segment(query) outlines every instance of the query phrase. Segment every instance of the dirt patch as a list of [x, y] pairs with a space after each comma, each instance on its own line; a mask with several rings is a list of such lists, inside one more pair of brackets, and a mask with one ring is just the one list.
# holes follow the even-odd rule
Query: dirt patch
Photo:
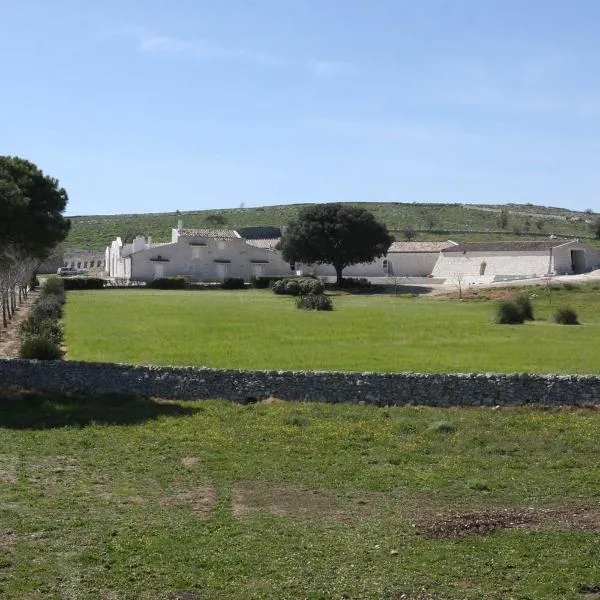
[[37, 298], [38, 292], [30, 292], [22, 304], [18, 305], [12, 319], [5, 330], [2, 326], [2, 322], [0, 320], [0, 357], [15, 358], [19, 356], [20, 343], [19, 328], [20, 323], [25, 319], [31, 307]]
[[18, 457], [11, 455], [0, 455], [0, 484], [13, 484], [17, 483], [17, 471]]
[[359, 518], [379, 514], [382, 510], [384, 499], [382, 495], [372, 494], [346, 494], [314, 490], [304, 486], [292, 485], [278, 485], [262, 482], [247, 482], [240, 482], [233, 487], [232, 494], [232, 511], [234, 516], [239, 518], [247, 516], [253, 513], [266, 513], [274, 516], [289, 517], [301, 520], [318, 520], [325, 519], [352, 522]]
[[4, 552], [14, 545], [15, 545], [18, 539], [17, 535], [12, 531], [8, 530], [4, 531], [0, 530], [0, 550]]
[[215, 486], [209, 484], [196, 487], [190, 490], [180, 491], [162, 499], [161, 504], [164, 507], [186, 507], [193, 511], [198, 517], [207, 518], [212, 516], [218, 501], [218, 491]]
[[508, 528], [537, 521], [534, 509], [517, 510], [513, 509], [501, 509], [499, 510], [489, 510], [477, 512], [459, 513], [447, 513], [438, 515], [433, 519], [417, 524], [417, 530], [430, 539], [453, 539], [473, 535], [485, 535]]
[[199, 457], [187, 456], [181, 459], [181, 464], [185, 467], [190, 469], [194, 468], [199, 465], [200, 461]]
[[509, 528], [519, 527], [530, 530], [549, 529], [561, 531], [600, 531], [600, 509], [596, 507], [583, 507], [571, 508], [560, 507], [556, 508], [514, 508], [492, 509], [469, 512], [451, 512], [439, 514], [434, 517], [423, 520], [415, 524], [418, 532], [431, 539], [454, 539], [472, 535], [486, 535]]

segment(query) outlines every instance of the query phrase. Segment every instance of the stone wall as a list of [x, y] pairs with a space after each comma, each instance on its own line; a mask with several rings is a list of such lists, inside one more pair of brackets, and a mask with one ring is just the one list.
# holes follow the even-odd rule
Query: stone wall
[[570, 375], [367, 373], [263, 371], [243, 371], [188, 367], [156, 367], [68, 361], [33, 361], [18, 359], [0, 359], [0, 388], [18, 387], [46, 391], [89, 395], [110, 394], [130, 394], [173, 399], [199, 399], [218, 398], [242, 401], [272, 396], [286, 400], [361, 403], [382, 405], [479, 406], [538, 404], [563, 405], [600, 404], [600, 376]]

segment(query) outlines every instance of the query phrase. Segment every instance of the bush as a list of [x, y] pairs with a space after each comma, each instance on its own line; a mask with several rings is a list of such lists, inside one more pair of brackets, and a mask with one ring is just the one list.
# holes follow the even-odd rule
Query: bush
[[58, 344], [40, 335], [27, 337], [22, 341], [20, 349], [20, 357], [26, 359], [51, 360], [57, 360], [61, 358], [61, 351]]
[[311, 294], [322, 294], [324, 291], [324, 285], [320, 280], [312, 278], [286, 278], [271, 282], [271, 288], [275, 294], [283, 295], [300, 296]]
[[40, 284], [39, 280], [35, 274], [34, 274], [30, 280], [28, 285], [31, 290], [36, 289], [38, 288]]
[[498, 304], [496, 315], [495, 322], [499, 324], [520, 324], [524, 322], [524, 317], [518, 305], [515, 302], [505, 301]]
[[64, 297], [64, 280], [56, 277], [48, 277], [45, 282], [41, 289], [40, 296], [55, 295], [55, 296]]
[[273, 282], [279, 281], [284, 278], [280, 276], [253, 276], [251, 279], [251, 286], [257, 289], [266, 289], [272, 286]]
[[29, 317], [38, 322], [48, 319], [53, 319], [57, 320], [61, 318], [62, 314], [62, 304], [65, 299], [54, 295], [49, 295], [44, 297], [40, 297], [31, 309]]
[[103, 289], [105, 284], [104, 280], [100, 278], [88, 277], [77, 277], [73, 278], [68, 278], [64, 280], [64, 290], [90, 290]]
[[245, 283], [243, 278], [228, 277], [224, 279], [224, 280], [221, 284], [221, 289], [226, 289], [230, 290], [239, 289], [245, 289]]
[[173, 290], [174, 289], [185, 289], [187, 285], [186, 279], [182, 276], [177, 276], [175, 277], [169, 277], [157, 278], [152, 281], [147, 283], [146, 287], [153, 289]]
[[333, 310], [332, 299], [324, 294], [308, 294], [297, 299], [296, 304], [298, 309], [308, 310], [327, 311]]
[[20, 328], [21, 337], [24, 339], [29, 337], [40, 336], [45, 338], [56, 344], [60, 344], [63, 339], [63, 332], [59, 322], [53, 319], [49, 319], [37, 320], [30, 315], [27, 319], [22, 322]]
[[556, 311], [554, 315], [554, 321], [559, 324], [566, 325], [578, 325], [579, 323], [577, 314], [575, 310], [569, 307], [563, 307]]
[[285, 281], [284, 290], [283, 294], [294, 296], [300, 296], [300, 285], [298, 281], [293, 279], [289, 279]]
[[528, 320], [532, 321], [535, 320], [534, 315], [533, 307], [530, 299], [527, 294], [522, 294], [516, 299], [515, 303], [520, 311], [522, 315], [524, 320]]

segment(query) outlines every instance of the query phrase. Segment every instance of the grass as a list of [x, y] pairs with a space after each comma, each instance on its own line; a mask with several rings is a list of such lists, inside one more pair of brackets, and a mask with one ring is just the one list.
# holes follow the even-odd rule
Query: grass
[[[352, 203], [367, 208], [396, 235], [399, 240], [404, 239], [403, 231], [407, 228], [424, 230], [417, 239], [447, 239], [449, 233], [458, 241], [506, 238], [514, 239], [518, 232], [522, 235], [548, 235], [552, 233], [572, 237], [584, 237], [590, 234], [585, 220], [593, 217], [582, 212], [532, 205], [487, 206], [483, 205], [401, 203], [397, 202], [380, 203]], [[224, 219], [224, 227], [243, 227], [257, 225], [283, 226], [296, 217], [300, 208], [307, 205], [292, 204], [262, 207], [147, 214], [132, 214], [97, 216], [79, 216], [71, 217], [72, 226], [65, 244], [65, 248], [104, 248], [117, 236], [129, 232], [146, 236], [151, 235], [156, 242], [170, 241], [171, 230], [181, 218], [186, 227], [211, 227], [210, 216], [218, 215]], [[498, 214], [503, 207], [509, 211], [509, 223], [502, 231], [498, 224]]]
[[[497, 325], [493, 323], [496, 301], [465, 301], [379, 294], [339, 295], [334, 298], [334, 311], [329, 313], [298, 311], [293, 299], [277, 296], [266, 290], [188, 292], [184, 291], [116, 290], [69, 292], [65, 310], [65, 333], [69, 359], [167, 365], [203, 365], [222, 368], [259, 369], [445, 372], [525, 372], [598, 373], [597, 352], [600, 330], [600, 296], [593, 286], [548, 291], [541, 287], [529, 288], [537, 320], [523, 325]], [[577, 311], [582, 327], [561, 328], [553, 322], [552, 316], [557, 307], [567, 303]]]
[[234, 599], [302, 598], [423, 599], [582, 598], [579, 592], [600, 585], [600, 564], [597, 459], [600, 412], [591, 410], [481, 409], [380, 409], [354, 406], [276, 403], [241, 406], [223, 402], [177, 403], [135, 398], [87, 399], [0, 392], [0, 433], [4, 443], [0, 459], [0, 594], [3, 598]]

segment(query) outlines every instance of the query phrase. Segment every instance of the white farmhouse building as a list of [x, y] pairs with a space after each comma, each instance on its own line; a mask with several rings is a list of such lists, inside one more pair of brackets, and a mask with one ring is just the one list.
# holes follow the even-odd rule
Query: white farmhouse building
[[239, 231], [224, 229], [183, 229], [181, 221], [172, 231], [172, 239], [170, 243], [155, 244], [141, 236], [135, 238], [131, 244], [123, 244], [120, 238], [115, 239], [106, 250], [106, 270], [109, 277], [115, 279], [138, 281], [148, 281], [163, 277], [184, 276], [190, 280], [203, 281], [216, 281], [231, 277], [240, 277], [248, 281], [252, 276], [261, 276], [290, 274], [290, 267], [274, 249], [281, 232], [275, 228], [248, 228]]
[[528, 278], [583, 273], [590, 270], [599, 264], [600, 257], [597, 251], [576, 240], [561, 240], [555, 239], [540, 241], [507, 241], [463, 243], [446, 248], [442, 250], [432, 272], [433, 277], [453, 279], [461, 278], [464, 282], [476, 282], [480, 283], [521, 278]]

